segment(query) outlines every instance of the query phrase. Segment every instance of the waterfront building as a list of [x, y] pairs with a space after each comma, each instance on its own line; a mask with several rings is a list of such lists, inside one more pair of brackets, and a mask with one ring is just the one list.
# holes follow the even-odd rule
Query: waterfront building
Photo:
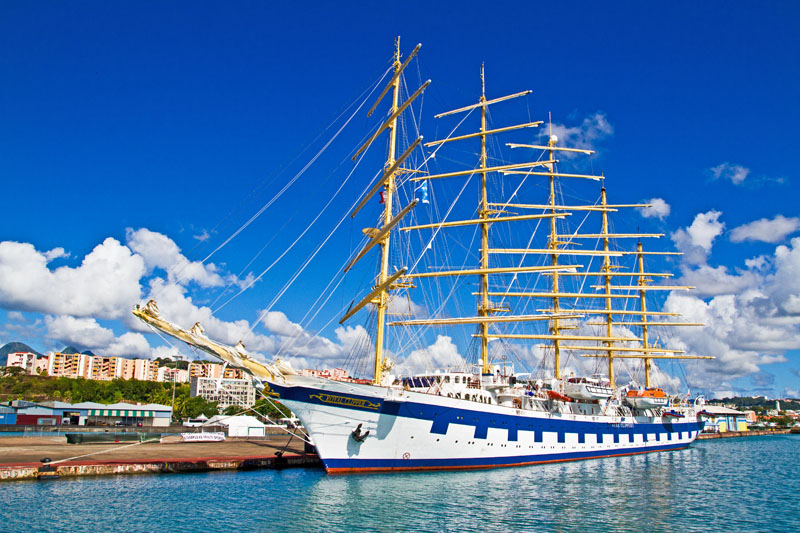
[[254, 405], [256, 400], [256, 392], [250, 379], [216, 379], [208, 377], [192, 377], [190, 380], [190, 396], [194, 397], [199, 396], [209, 401], [216, 401], [220, 410], [224, 409], [232, 405], [239, 407], [250, 407]]
[[84, 402], [73, 404], [55, 401], [38, 404], [24, 401], [15, 401], [0, 407], [0, 424], [7, 425], [63, 425], [100, 426], [165, 427], [169, 425], [172, 417], [172, 407], [158, 404], [141, 404], [119, 403], [108, 405], [92, 402]]
[[218, 379], [221, 377], [227, 379], [244, 379], [244, 374], [241, 368], [229, 367], [216, 363], [198, 362], [196, 363], [190, 363], [188, 367], [189, 378], [197, 377]]
[[702, 410], [709, 415], [704, 416], [706, 423], [703, 432], [722, 433], [730, 431], [748, 431], [748, 425], [746, 413], [733, 409], [727, 407], [711, 405], [705, 405]]
[[166, 367], [159, 367], [157, 373], [157, 381], [161, 382], [178, 383], [187, 383], [189, 380], [189, 371], [182, 369]]
[[42, 425], [53, 426], [60, 425], [62, 421], [62, 416], [50, 407], [32, 402], [21, 400], [16, 400], [8, 403], [8, 407], [12, 409], [15, 415], [13, 421], [8, 423], [16, 425]]
[[17, 414], [15, 409], [9, 406], [5, 405], [0, 405], [0, 425], [16, 425], [16, 420]]
[[88, 423], [94, 425], [135, 426], [166, 427], [170, 425], [172, 414], [172, 407], [158, 404], [133, 404], [121, 402], [109, 405], [102, 405], [98, 407], [88, 408]]

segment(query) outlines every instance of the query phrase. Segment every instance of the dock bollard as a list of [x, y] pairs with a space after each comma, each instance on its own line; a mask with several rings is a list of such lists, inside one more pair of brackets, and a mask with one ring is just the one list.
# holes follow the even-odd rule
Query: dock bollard
[[48, 456], [39, 461], [43, 464], [37, 470], [37, 479], [41, 480], [54, 479], [58, 479], [59, 475], [56, 467], [51, 464], [51, 460]]

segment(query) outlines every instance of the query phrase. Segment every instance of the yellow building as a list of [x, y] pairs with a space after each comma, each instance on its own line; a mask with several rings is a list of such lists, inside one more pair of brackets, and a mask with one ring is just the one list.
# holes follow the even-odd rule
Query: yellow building
[[145, 359], [131, 359], [117, 358], [117, 365], [115, 377], [125, 380], [135, 379], [145, 381], [158, 381], [158, 374], [159, 362]]
[[78, 353], [69, 354], [57, 352], [52, 352], [49, 357], [48, 374], [55, 377], [84, 378], [89, 378], [91, 374], [92, 364], [92, 356]]
[[218, 379], [222, 377], [225, 379], [244, 379], [244, 372], [239, 368], [225, 367], [223, 376], [223, 366], [225, 365], [214, 363], [190, 363], [188, 369], [190, 378], [209, 378]]
[[93, 356], [91, 364], [91, 372], [90, 379], [109, 381], [115, 378], [119, 358], [115, 357], [111, 357]]

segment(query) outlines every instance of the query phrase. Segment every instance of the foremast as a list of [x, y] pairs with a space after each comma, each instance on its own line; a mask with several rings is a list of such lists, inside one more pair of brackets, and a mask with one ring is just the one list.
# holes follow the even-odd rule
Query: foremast
[[[373, 383], [377, 385], [381, 383], [382, 379], [384, 359], [383, 355], [385, 334], [385, 320], [390, 288], [385, 282], [389, 277], [389, 257], [391, 232], [387, 232], [381, 244], [381, 254], [380, 271], [378, 277], [378, 286], [382, 288], [377, 296], [377, 318]], [[392, 85], [392, 102], [389, 115], [393, 117], [388, 127], [389, 131], [389, 139], [387, 159], [384, 168], [391, 168], [395, 161], [397, 137], [397, 115], [400, 87], [400, 78], [399, 74], [402, 69], [402, 64], [400, 60], [400, 40], [399, 35], [396, 40], [396, 45], [394, 61], [394, 73]], [[392, 210], [395, 187], [396, 170], [386, 176], [384, 184], [384, 206], [383, 221], [385, 227], [392, 221]]]
[[[490, 224], [488, 220], [490, 214], [487, 193], [487, 172], [486, 129], [485, 80], [484, 65], [481, 64], [481, 93], [480, 100], [481, 122], [480, 131], [481, 149], [480, 162], [481, 184], [481, 192], [479, 216], [481, 220], [481, 234], [480, 267], [485, 272], [480, 275], [480, 303], [478, 307], [478, 316], [484, 318], [490, 317], [493, 311], [490, 307], [488, 292], [489, 292], [489, 276], [488, 272], [489, 264], [489, 230]], [[488, 349], [489, 336], [489, 321], [480, 322], [481, 350], [481, 372], [485, 375], [491, 372]]]
[[429, 85], [430, 80], [425, 81], [404, 103], [400, 104], [400, 75], [422, 46], [417, 45], [405, 60], [401, 63], [400, 38], [396, 37], [393, 64], [393, 75], [367, 115], [371, 115], [385, 95], [391, 90], [391, 105], [388, 118], [354, 155], [354, 160], [372, 144], [384, 130], [389, 130], [389, 138], [387, 156], [382, 176], [365, 196], [351, 214], [351, 218], [357, 214], [367, 201], [382, 189], [382, 201], [384, 207], [381, 219], [383, 224], [382, 228], [367, 228], [363, 231], [369, 239], [366, 245], [345, 267], [345, 273], [374, 246], [379, 245], [381, 249], [380, 269], [376, 279], [377, 283], [367, 297], [351, 308], [341, 320], [340, 325], [367, 304], [375, 304], [377, 317], [376, 322], [374, 367], [373, 382], [376, 386], [382, 384], [387, 363], [384, 356], [386, 315], [390, 297], [390, 291], [404, 285], [398, 278], [407, 271], [403, 268], [392, 274], [389, 270], [390, 243], [392, 230], [416, 205], [416, 201], [412, 201], [395, 216], [393, 212], [397, 174], [403, 170], [400, 166], [403, 162], [421, 142], [421, 137], [417, 139], [397, 158], [398, 137], [397, 132], [398, 120], [402, 113], [425, 89]]

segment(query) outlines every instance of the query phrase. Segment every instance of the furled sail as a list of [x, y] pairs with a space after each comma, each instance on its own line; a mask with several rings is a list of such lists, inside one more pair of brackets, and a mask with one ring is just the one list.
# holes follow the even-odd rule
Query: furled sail
[[288, 374], [296, 374], [289, 363], [278, 360], [273, 363], [263, 363], [255, 360], [247, 352], [244, 345], [241, 341], [233, 347], [211, 340], [205, 334], [201, 325], [197, 323], [188, 331], [163, 319], [160, 314], [155, 300], [151, 300], [144, 306], [136, 305], [133, 310], [133, 314], [147, 324], [167, 334], [235, 366], [247, 369], [254, 377], [270, 380], [277, 380]]

